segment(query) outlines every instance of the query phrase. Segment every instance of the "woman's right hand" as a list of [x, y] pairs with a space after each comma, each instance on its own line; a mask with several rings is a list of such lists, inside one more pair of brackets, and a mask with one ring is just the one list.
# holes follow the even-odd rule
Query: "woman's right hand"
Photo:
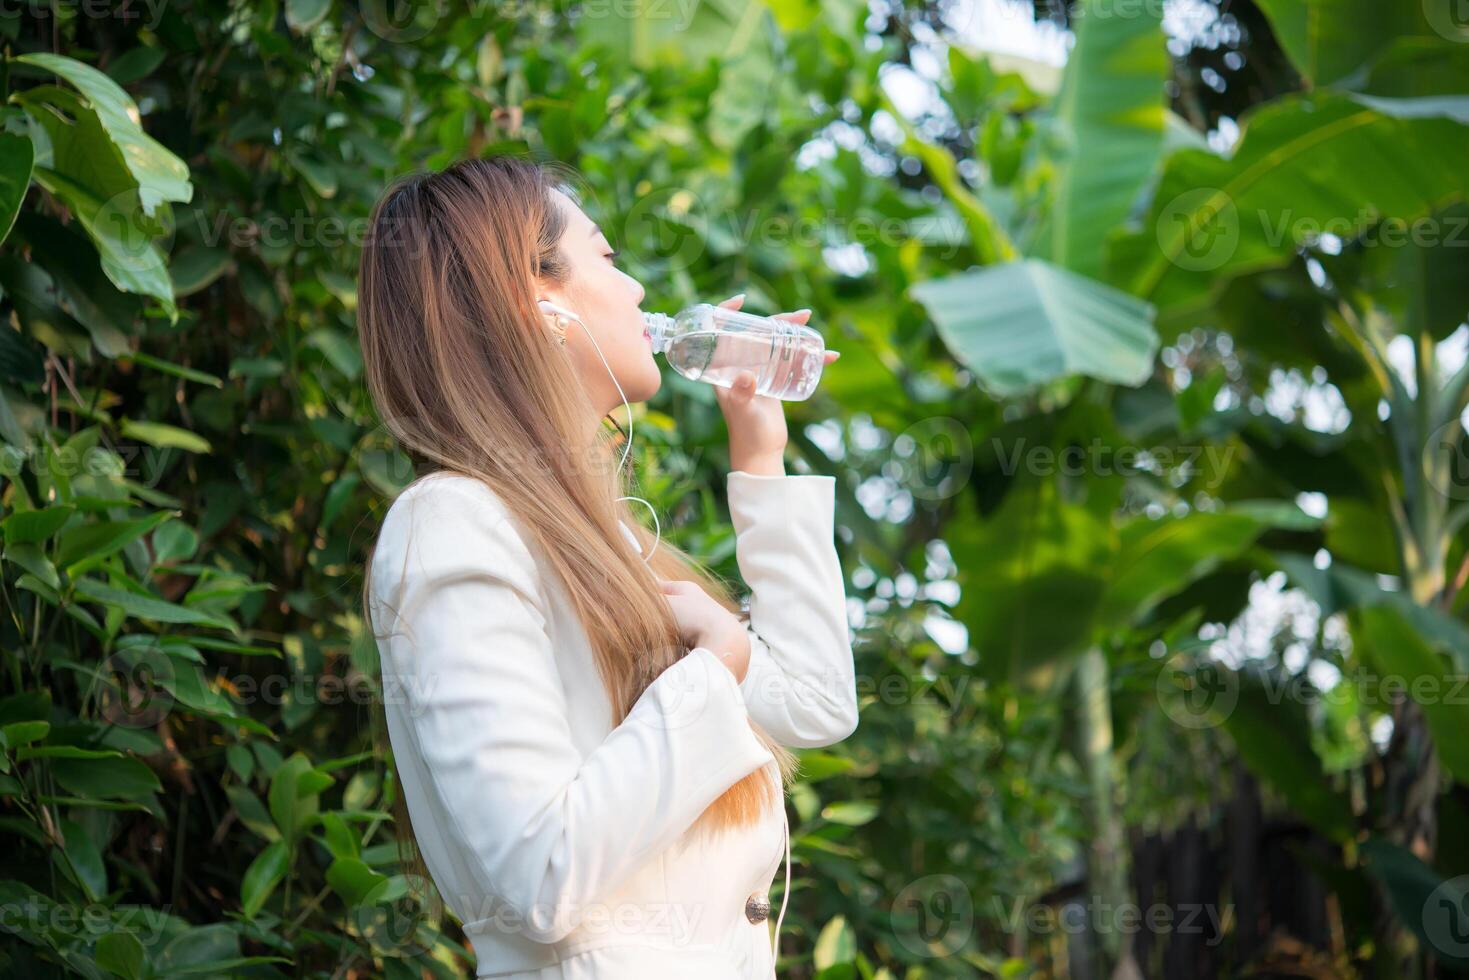
[[731, 671], [737, 682], [742, 682], [749, 664], [750, 646], [748, 634], [742, 622], [694, 582], [685, 580], [659, 580], [660, 587], [672, 611], [682, 639], [692, 647], [704, 647], [711, 650]]

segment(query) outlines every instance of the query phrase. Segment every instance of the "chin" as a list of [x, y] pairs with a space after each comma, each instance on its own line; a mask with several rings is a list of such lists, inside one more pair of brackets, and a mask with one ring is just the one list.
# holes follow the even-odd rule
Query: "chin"
[[631, 400], [640, 401], [646, 401], [650, 399], [660, 390], [662, 382], [662, 376], [655, 365], [650, 365], [647, 371], [641, 375], [636, 386], [637, 391], [635, 396], [630, 393]]

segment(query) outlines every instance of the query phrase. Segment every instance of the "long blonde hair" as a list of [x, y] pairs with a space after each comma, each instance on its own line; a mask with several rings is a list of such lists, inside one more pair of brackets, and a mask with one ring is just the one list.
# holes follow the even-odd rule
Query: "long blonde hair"
[[[367, 383], [381, 420], [421, 471], [442, 469], [480, 479], [506, 505], [556, 574], [591, 642], [595, 661], [619, 724], [654, 679], [686, 652], [656, 578], [693, 580], [733, 613], [740, 613], [727, 584], [664, 538], [647, 563], [630, 548], [618, 522], [633, 530], [645, 555], [653, 539], [620, 496], [627, 492], [606, 438], [584, 447], [590, 404], [567, 357], [548, 332], [535, 301], [537, 277], [564, 285], [571, 274], [558, 246], [566, 221], [550, 192], [557, 189], [576, 200], [574, 178], [557, 166], [513, 155], [457, 162], [440, 172], [407, 176], [389, 188], [375, 206], [360, 261], [357, 317]], [[776, 759], [777, 779], [766, 766], [734, 784], [702, 812], [695, 825], [708, 832], [753, 823], [769, 805], [783, 804], [783, 791], [796, 771], [796, 758], [752, 721], [751, 728]], [[368, 571], [364, 576], [363, 617], [370, 623]]]

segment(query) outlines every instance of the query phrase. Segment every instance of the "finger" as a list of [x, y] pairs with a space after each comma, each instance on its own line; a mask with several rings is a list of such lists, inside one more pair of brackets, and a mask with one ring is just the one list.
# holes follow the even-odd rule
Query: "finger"
[[741, 370], [732, 380], [728, 386], [714, 386], [715, 399], [722, 405], [741, 402], [746, 396], [747, 390], [754, 390], [757, 378], [750, 370]]
[[808, 322], [812, 312], [808, 307], [803, 309], [786, 313], [777, 314], [772, 318], [779, 318], [800, 324], [804, 324]]
[[740, 405], [754, 396], [756, 388], [756, 377], [751, 371], [741, 371], [736, 377], [730, 389], [735, 402]]
[[741, 293], [718, 304], [719, 306], [731, 309], [738, 309], [741, 307], [746, 294]]
[[827, 350], [825, 353], [825, 364], [829, 364], [838, 359], [841, 355], [841, 351]]

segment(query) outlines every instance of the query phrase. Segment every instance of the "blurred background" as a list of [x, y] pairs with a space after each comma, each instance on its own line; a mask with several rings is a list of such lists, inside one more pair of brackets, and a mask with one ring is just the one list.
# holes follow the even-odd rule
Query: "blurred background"
[[[1469, 451], [1462, 427], [1469, 395], [1469, 7], [1460, 0], [959, 0], [595, 0], [591, 2], [16, 0], [1, 9], [0, 438], [4, 442], [0, 641], [0, 971], [11, 976], [472, 977], [463, 937], [397, 862], [390, 771], [373, 735], [379, 675], [360, 609], [362, 559], [390, 500], [414, 475], [372, 413], [354, 330], [356, 260], [371, 203], [394, 175], [504, 151], [563, 161], [586, 179], [586, 206], [659, 311], [747, 292], [747, 311], [805, 308], [841, 357], [810, 401], [791, 403], [792, 471], [834, 475], [862, 704], [860, 729], [841, 745], [806, 752], [791, 803], [794, 869], [779, 971], [790, 978], [1452, 977], [1469, 973]], [[728, 460], [713, 390], [668, 372], [658, 397], [637, 411], [639, 485], [679, 544], [737, 576], [723, 490]]]

